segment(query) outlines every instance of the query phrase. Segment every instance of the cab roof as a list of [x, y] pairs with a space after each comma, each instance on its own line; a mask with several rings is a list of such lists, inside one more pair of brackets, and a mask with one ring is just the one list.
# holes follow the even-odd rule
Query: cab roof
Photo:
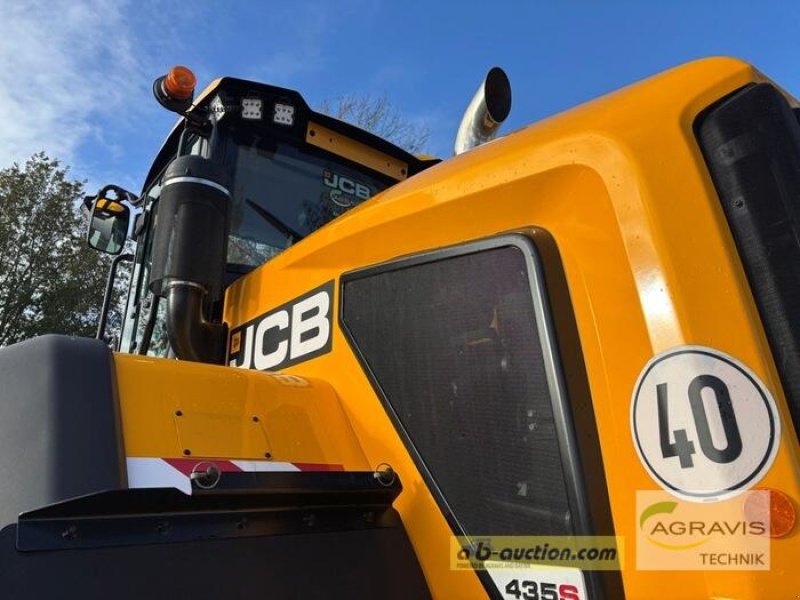
[[[231, 77], [223, 77], [214, 80], [197, 97], [187, 113], [201, 115], [217, 97], [222, 99], [223, 104], [235, 102], [237, 107], [242, 98], [260, 98], [265, 108], [265, 114], [269, 114], [275, 103], [289, 104], [295, 108], [295, 122], [290, 126], [298, 137], [305, 138], [308, 123], [312, 122], [380, 152], [408, 165], [407, 176], [412, 175], [438, 161], [425, 160], [416, 157], [405, 150], [361, 128], [311, 109], [298, 91]], [[143, 191], [147, 189], [177, 152], [180, 136], [186, 124], [186, 118], [180, 117], [171, 130], [152, 164], [144, 183]], [[253, 124], [259, 121], [248, 121]]]

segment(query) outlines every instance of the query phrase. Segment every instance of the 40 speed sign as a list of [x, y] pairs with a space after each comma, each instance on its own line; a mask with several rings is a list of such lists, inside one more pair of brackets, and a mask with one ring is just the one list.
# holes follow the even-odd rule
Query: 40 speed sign
[[754, 373], [738, 360], [715, 349], [699, 346], [681, 346], [656, 355], [645, 366], [634, 388], [631, 410], [631, 424], [635, 447], [646, 470], [656, 482], [673, 495], [689, 501], [712, 502], [730, 498], [753, 486], [766, 474], [775, 458], [780, 440], [780, 422], [773, 397]]

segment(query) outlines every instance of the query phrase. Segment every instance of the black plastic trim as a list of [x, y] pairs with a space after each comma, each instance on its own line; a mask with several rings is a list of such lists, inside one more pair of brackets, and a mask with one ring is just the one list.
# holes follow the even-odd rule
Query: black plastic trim
[[715, 103], [698, 116], [694, 124], [694, 131], [720, 201], [771, 348], [773, 359], [781, 380], [795, 432], [800, 432], [800, 279], [800, 127], [795, 113], [780, 91], [770, 83], [745, 86]]
[[19, 522], [0, 530], [0, 595], [5, 600], [36, 600], [63, 597], [99, 600], [112, 596], [120, 600], [192, 598], [197, 600], [283, 598], [326, 599], [330, 598], [403, 600], [431, 598], [425, 578], [400, 518], [392, 504], [402, 488], [399, 478], [371, 472], [224, 472], [213, 489], [194, 488], [191, 496], [174, 489], [138, 489], [103, 492], [63, 502], [21, 515]]
[[317, 531], [337, 531], [363, 528], [399, 526], [400, 522], [390, 509], [403, 487], [396, 475], [391, 482], [383, 483], [371, 472], [274, 472], [252, 473], [222, 473], [213, 489], [199, 488], [193, 480], [192, 496], [171, 488], [137, 489], [102, 492], [58, 503], [21, 514], [18, 521], [16, 548], [28, 552], [192, 541], [196, 539], [246, 537]]

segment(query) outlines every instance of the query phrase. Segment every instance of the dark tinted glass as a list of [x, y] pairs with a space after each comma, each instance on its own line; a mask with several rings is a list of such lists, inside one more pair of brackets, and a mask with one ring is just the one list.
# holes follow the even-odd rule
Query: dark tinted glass
[[389, 182], [330, 157], [325, 157], [309, 149], [302, 150], [294, 146], [248, 132], [233, 133], [236, 149], [232, 194], [233, 200], [228, 262], [249, 265], [259, 265], [328, 222], [387, 187]]

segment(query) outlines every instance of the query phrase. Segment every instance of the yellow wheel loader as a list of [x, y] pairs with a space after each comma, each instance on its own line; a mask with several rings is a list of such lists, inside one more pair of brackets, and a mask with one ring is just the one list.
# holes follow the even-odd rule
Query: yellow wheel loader
[[[604, 600], [797, 598], [800, 590], [798, 531], [800, 384], [800, 127], [796, 100], [750, 65], [730, 58], [693, 62], [494, 140], [512, 102], [508, 78], [492, 69], [464, 115], [453, 158], [416, 157], [377, 136], [312, 110], [296, 91], [238, 79], [220, 78], [195, 98], [193, 73], [181, 66], [153, 82], [156, 99], [181, 117], [156, 157], [139, 196], [110, 184], [88, 202], [90, 245], [133, 264], [121, 334], [110, 350], [105, 333], [113, 270], [96, 340], [46, 336], [0, 350], [0, 598], [403, 598], [498, 598], [518, 600]], [[126, 235], [135, 241], [135, 254], [122, 254]]]

